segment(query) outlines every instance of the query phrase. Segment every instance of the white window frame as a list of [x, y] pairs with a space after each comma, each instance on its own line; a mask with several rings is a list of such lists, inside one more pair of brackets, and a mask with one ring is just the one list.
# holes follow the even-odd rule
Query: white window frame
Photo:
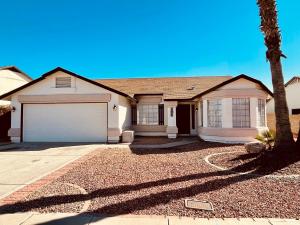
[[265, 127], [266, 125], [266, 103], [265, 99], [258, 99], [258, 115], [257, 120], [259, 128], [260, 127]]
[[232, 124], [233, 128], [250, 128], [251, 126], [250, 106], [250, 99], [248, 98], [232, 98]]
[[221, 128], [222, 126], [222, 100], [220, 99], [214, 99], [212, 100], [208, 100], [207, 103], [207, 125], [208, 127]]
[[158, 104], [138, 104], [137, 109], [137, 124], [140, 125], [159, 125], [159, 108]]

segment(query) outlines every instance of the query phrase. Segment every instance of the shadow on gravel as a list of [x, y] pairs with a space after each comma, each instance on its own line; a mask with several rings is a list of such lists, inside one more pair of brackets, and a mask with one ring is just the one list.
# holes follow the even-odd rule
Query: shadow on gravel
[[[129, 214], [134, 212], [170, 202], [170, 201], [185, 198], [191, 197], [200, 193], [203, 193], [221, 189], [232, 184], [240, 182], [257, 177], [246, 175], [240, 175], [224, 178], [220, 178], [200, 184], [196, 184], [188, 187], [175, 189], [147, 195], [124, 201], [119, 202], [114, 204], [106, 205], [97, 209], [60, 219], [56, 219], [47, 223], [40, 223], [44, 225], [55, 224], [64, 224], [66, 221], [79, 219], [82, 216], [88, 214], [106, 215], [108, 216]], [[217, 172], [201, 173], [178, 177], [142, 183], [134, 185], [127, 185], [101, 189], [92, 192], [88, 194], [80, 194], [60, 196], [54, 196], [44, 197], [37, 199], [19, 202], [14, 204], [6, 205], [0, 207], [0, 214], [22, 212], [30, 211], [39, 208], [55, 205], [96, 199], [94, 198], [116, 195], [161, 185], [165, 185], [173, 183], [213, 176], [218, 177], [233, 174], [229, 172], [219, 171]], [[98, 220], [102, 220], [101, 216]]]
[[237, 161], [244, 160], [242, 161], [255, 158], [259, 155], [255, 153], [250, 153], [250, 154], [245, 152], [245, 154], [241, 155], [230, 160], [231, 161]]
[[[0, 214], [28, 211], [53, 205], [76, 202], [81, 201], [92, 200], [99, 197], [104, 197], [122, 194], [133, 191], [150, 188], [156, 186], [166, 185], [196, 179], [200, 179], [206, 177], [215, 177], [215, 179], [199, 184], [195, 184], [187, 187], [164, 191], [155, 194], [151, 194], [124, 201], [122, 201], [112, 204], [106, 205], [97, 209], [86, 212], [91, 214], [112, 215], [120, 215], [133, 213], [137, 211], [163, 204], [166, 204], [173, 200], [191, 197], [198, 194], [222, 189], [230, 185], [252, 179], [254, 179], [264, 176], [260, 175], [261, 169], [260, 167], [251, 174], [236, 174], [229, 171], [220, 171], [204, 173], [199, 173], [153, 181], [130, 185], [125, 185], [101, 189], [99, 189], [88, 194], [77, 194], [61, 196], [59, 195], [39, 198], [37, 199], [19, 202], [13, 204], [1, 206], [0, 209]], [[299, 153], [298, 156], [289, 157], [289, 160], [283, 160], [279, 163], [274, 163], [280, 156], [274, 156], [267, 155], [256, 158], [250, 162], [232, 169], [237, 170], [241, 167], [247, 167], [252, 164], [272, 159], [273, 165], [267, 170], [262, 171], [264, 175], [269, 174], [281, 169], [290, 164], [300, 160]], [[51, 223], [42, 223], [43, 225], [50, 224], [64, 224], [64, 221], [74, 219], [74, 220], [87, 213], [79, 213], [77, 215], [51, 221]], [[103, 218], [99, 217], [99, 221]]]
[[235, 146], [238, 144], [231, 144], [233, 145], [228, 144], [224, 144], [215, 142], [206, 142], [202, 140], [198, 139], [199, 141], [196, 143], [188, 144], [176, 147], [166, 148], [147, 148], [145, 144], [145, 148], [134, 148], [134, 146], [129, 146], [130, 149], [133, 154], [142, 155], [146, 155], [153, 154], [157, 155], [161, 154], [165, 154], [180, 153], [197, 151], [206, 150], [210, 148], [211, 148]]
[[245, 172], [253, 170], [252, 174], [255, 174], [268, 175], [285, 168], [291, 165], [300, 161], [300, 152], [297, 148], [295, 145], [295, 148], [282, 150], [280, 151], [276, 151], [264, 152], [263, 154], [255, 156], [254, 158], [253, 154], [247, 157], [251, 157], [254, 159], [248, 162], [231, 169], [232, 171], [241, 172]]

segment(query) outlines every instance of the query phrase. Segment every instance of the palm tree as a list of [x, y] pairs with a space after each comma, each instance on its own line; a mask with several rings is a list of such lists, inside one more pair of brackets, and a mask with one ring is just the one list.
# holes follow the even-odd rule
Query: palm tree
[[296, 142], [299, 147], [300, 145], [300, 120], [299, 123], [299, 127], [297, 141]]
[[266, 53], [266, 57], [270, 64], [272, 79], [274, 98], [275, 107], [276, 127], [276, 137], [274, 147], [276, 149], [283, 149], [294, 144], [294, 140], [292, 134], [288, 111], [283, 75], [281, 61], [281, 57], [287, 58], [282, 52], [280, 48], [281, 41], [281, 37], [278, 25], [277, 19], [276, 0], [256, 0], [259, 7], [261, 22], [260, 26], [261, 30], [264, 35], [264, 39], [267, 49]]

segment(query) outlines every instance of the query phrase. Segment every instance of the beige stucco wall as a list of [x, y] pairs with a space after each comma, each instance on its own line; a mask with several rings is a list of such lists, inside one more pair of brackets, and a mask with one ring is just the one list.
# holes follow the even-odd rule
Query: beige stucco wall
[[[268, 128], [266, 126], [262, 127], [258, 127], [258, 99], [262, 99], [266, 100], [268, 94], [257, 84], [245, 79], [239, 79], [201, 97], [201, 99], [198, 99], [198, 105], [200, 109], [200, 101], [204, 102], [203, 103], [203, 107], [201, 112], [198, 112], [198, 117], [200, 118], [203, 112], [203, 124], [198, 123], [198, 135], [205, 140], [212, 141], [224, 142], [233, 143], [240, 143], [247, 142], [253, 140], [257, 134]], [[232, 115], [232, 98], [249, 98], [250, 102], [250, 128], [233, 128]], [[207, 101], [213, 99], [220, 99], [222, 103], [222, 127], [216, 128], [208, 127], [207, 114]]]
[[[289, 114], [292, 114], [292, 109], [300, 109], [300, 82], [297, 82], [290, 84], [285, 88], [286, 92], [286, 96], [288, 108], [289, 110]], [[267, 113], [273, 113], [275, 112], [274, 105], [274, 99], [271, 99], [267, 104]]]
[[[45, 95], [68, 94], [110, 94], [111, 98], [107, 105], [108, 132], [108, 136], [112, 134], [116, 134], [115, 130], [120, 130], [121, 124], [125, 126], [128, 121], [127, 117], [123, 115], [123, 122], [119, 121], [119, 111], [120, 107], [117, 107], [117, 110], [113, 110], [114, 105], [118, 106], [120, 100], [119, 95], [115, 93], [100, 87], [87, 82], [78, 78], [71, 76], [71, 81], [71, 88], [55, 88], [55, 78], [58, 76], [70, 76], [70, 75], [60, 71], [49, 76], [37, 83], [16, 93], [11, 96], [11, 104], [17, 109], [12, 113], [11, 122], [11, 128], [20, 128], [21, 118], [21, 105], [18, 99], [18, 95]], [[17, 142], [21, 139], [17, 137], [13, 137], [11, 140]], [[110, 137], [116, 142], [119, 136]], [[121, 108], [122, 113], [124, 111], [123, 106]], [[124, 106], [124, 102], [122, 98], [122, 103]], [[112, 130], [115, 132], [110, 132]], [[108, 140], [110, 140], [109, 136]]]
[[[0, 95], [1, 95], [19, 87], [31, 81], [29, 78], [20, 73], [16, 72], [6, 69], [2, 70], [0, 70]], [[8, 101], [0, 100], [0, 104], [9, 104], [10, 102]]]
[[122, 96], [119, 95], [119, 103], [118, 107], [119, 119], [119, 127], [121, 131], [121, 132], [129, 128], [130, 128], [131, 124], [131, 105], [129, 101], [126, 97]]

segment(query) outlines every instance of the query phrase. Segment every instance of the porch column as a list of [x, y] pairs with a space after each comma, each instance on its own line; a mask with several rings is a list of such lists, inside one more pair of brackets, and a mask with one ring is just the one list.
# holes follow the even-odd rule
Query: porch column
[[178, 131], [176, 123], [176, 113], [177, 101], [165, 101], [165, 106], [167, 109], [167, 127], [166, 131], [167, 131], [168, 138], [176, 138], [177, 136]]
[[258, 99], [254, 97], [251, 97], [250, 100], [250, 126], [251, 128], [255, 128], [259, 127], [257, 125], [258, 107]]

